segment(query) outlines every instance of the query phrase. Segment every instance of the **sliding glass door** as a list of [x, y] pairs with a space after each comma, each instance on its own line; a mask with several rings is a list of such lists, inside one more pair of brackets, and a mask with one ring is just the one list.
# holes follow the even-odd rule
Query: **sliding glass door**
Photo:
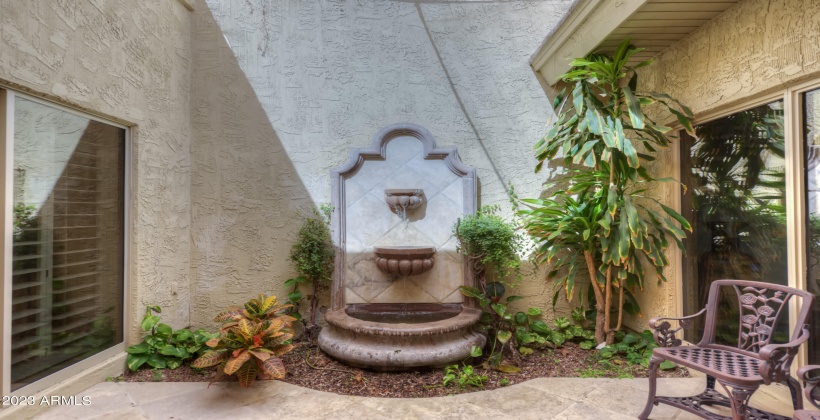
[[6, 102], [8, 122], [4, 140], [9, 155], [1, 164], [6, 165], [6, 189], [12, 191], [4, 208], [12, 213], [10, 232], [11, 261], [5, 261], [5, 290], [8, 295], [4, 305], [6, 338], [2, 344], [6, 351], [3, 369], [4, 381], [12, 392], [33, 383], [123, 342], [125, 227], [125, 179], [127, 130], [123, 127], [26, 97], [7, 92], [13, 99]]
[[[686, 252], [683, 261], [683, 291], [684, 313], [693, 314], [705, 306], [710, 285], [718, 279], [741, 279], [788, 285], [786, 211], [785, 152], [783, 100], [769, 103], [745, 110], [696, 126], [694, 138], [683, 133], [681, 140], [682, 182], [689, 188], [682, 198], [682, 212], [692, 224], [694, 232], [685, 240]], [[726, 344], [736, 344], [739, 319], [736, 299], [723, 299], [719, 302], [720, 320], [716, 333], [716, 341]], [[697, 322], [686, 333], [687, 340], [698, 341], [703, 325]], [[776, 330], [775, 341], [787, 341], [789, 334], [787, 320]]]

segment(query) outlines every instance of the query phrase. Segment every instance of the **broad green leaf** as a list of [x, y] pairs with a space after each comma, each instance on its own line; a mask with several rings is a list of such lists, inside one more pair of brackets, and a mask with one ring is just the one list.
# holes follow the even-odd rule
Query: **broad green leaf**
[[661, 208], [670, 216], [680, 223], [682, 228], [687, 230], [691, 232], [692, 228], [689, 222], [683, 216], [673, 209], [660, 203]]
[[528, 307], [527, 315], [532, 316], [538, 316], [542, 314], [542, 310], [539, 308], [530, 307], [529, 309]]
[[126, 362], [127, 362], [127, 366], [131, 371], [135, 371], [139, 369], [143, 364], [145, 364], [149, 357], [149, 354], [128, 354]]
[[480, 298], [484, 297], [480, 290], [477, 289], [477, 288], [465, 286], [460, 286], [459, 289], [462, 294], [469, 297]]
[[159, 354], [154, 353], [148, 356], [146, 363], [154, 368], [166, 368], [166, 361], [165, 357]]
[[173, 331], [172, 327], [168, 325], [163, 323], [159, 323], [156, 327], [156, 336], [163, 338], [168, 338], [172, 335]]
[[476, 358], [482, 356], [483, 352], [481, 347], [476, 345], [473, 345], [470, 351], [470, 356]]
[[677, 367], [678, 366], [674, 363], [670, 361], [667, 360], [662, 362], [661, 363], [659, 366], [660, 369], [665, 370], [673, 369]]
[[506, 364], [500, 364], [494, 368], [497, 370], [506, 373], [517, 373], [521, 371], [522, 370], [518, 367], [512, 365]]
[[512, 334], [510, 331], [501, 330], [496, 332], [496, 337], [500, 343], [504, 344], [509, 341], [512, 336]]
[[550, 329], [544, 321], [539, 320], [531, 321], [530, 328], [537, 333], [544, 334], [549, 334], [551, 330]]
[[126, 352], [130, 354], [141, 354], [148, 353], [151, 347], [147, 344], [145, 343], [141, 343], [139, 344], [130, 346], [126, 348]]
[[152, 316], [147, 316], [142, 320], [141, 327], [144, 331], [149, 331], [160, 321], [160, 317], [159, 316], [151, 315]]
[[640, 108], [640, 103], [634, 95], [632, 90], [629, 86], [625, 86], [623, 89], [624, 94], [627, 101], [629, 115], [632, 126], [636, 129], [644, 129], [644, 115]]

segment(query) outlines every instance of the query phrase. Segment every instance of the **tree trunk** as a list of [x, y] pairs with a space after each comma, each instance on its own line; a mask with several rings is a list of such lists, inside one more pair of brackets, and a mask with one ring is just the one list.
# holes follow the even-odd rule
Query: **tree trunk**
[[318, 288], [319, 286], [317, 278], [313, 278], [313, 292], [311, 296], [310, 307], [311, 312], [310, 317], [311, 328], [316, 326], [316, 320], [315, 322], [316, 314], [316, 310], [318, 302]]
[[596, 270], [594, 260], [590, 251], [584, 251], [585, 260], [588, 268], [591, 284], [596, 297], [596, 313], [595, 336], [596, 343], [600, 343], [604, 342], [606, 338], [605, 309], [605, 299], [601, 290], [601, 287], [597, 280]]
[[614, 338], [614, 334], [611, 329], [611, 321], [610, 317], [612, 304], [612, 293], [611, 280], [613, 268], [610, 264], [607, 268], [606, 276], [605, 293], [605, 303], [604, 307], [605, 317], [604, 325], [606, 337], [606, 341], [607, 345], [612, 344]]

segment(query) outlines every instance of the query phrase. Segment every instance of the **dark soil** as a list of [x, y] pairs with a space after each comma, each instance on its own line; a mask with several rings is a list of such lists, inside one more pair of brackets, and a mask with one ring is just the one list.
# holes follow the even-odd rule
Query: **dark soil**
[[[375, 372], [346, 366], [332, 359], [315, 346], [303, 342], [293, 351], [282, 357], [288, 372], [283, 381], [308, 388], [340, 394], [373, 397], [406, 398], [434, 397], [483, 390], [475, 386], [462, 389], [452, 383], [447, 387], [441, 387], [444, 369], [427, 369], [397, 373]], [[541, 377], [647, 377], [647, 370], [640, 365], [630, 365], [624, 360], [617, 358], [603, 362], [596, 360], [594, 351], [580, 349], [575, 343], [566, 343], [561, 349], [535, 350], [533, 354], [518, 359], [515, 364], [522, 370], [518, 373], [505, 373], [476, 366], [476, 373], [489, 377], [483, 389], [489, 390]], [[122, 377], [114, 379], [132, 382], [164, 381], [183, 382], [211, 381], [216, 373], [215, 368], [201, 370], [183, 366], [175, 370], [159, 370], [143, 369], [136, 372], [127, 371]], [[681, 367], [660, 372], [658, 377], [689, 377], [688, 372]]]

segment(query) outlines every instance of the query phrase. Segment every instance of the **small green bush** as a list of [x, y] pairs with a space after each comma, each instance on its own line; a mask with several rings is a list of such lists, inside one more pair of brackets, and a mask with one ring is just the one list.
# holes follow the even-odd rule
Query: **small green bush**
[[153, 313], [161, 313], [161, 308], [157, 306], [147, 306], [141, 325], [142, 330], [148, 332], [141, 343], [127, 348], [127, 365], [130, 370], [135, 371], [145, 364], [157, 369], [166, 368], [175, 369], [181, 366], [184, 361], [202, 353], [206, 350], [205, 343], [212, 338], [218, 337], [217, 333], [210, 333], [203, 329], [199, 329], [193, 332], [188, 329], [173, 330], [169, 325], [159, 322], [161, 318]]

